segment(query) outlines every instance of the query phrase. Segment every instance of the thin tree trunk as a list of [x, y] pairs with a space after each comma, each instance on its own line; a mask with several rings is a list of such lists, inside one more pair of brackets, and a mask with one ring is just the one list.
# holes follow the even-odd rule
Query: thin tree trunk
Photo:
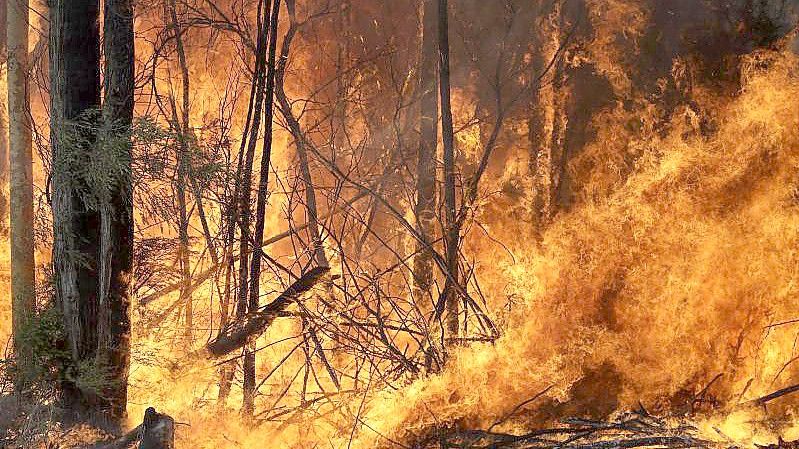
[[[566, 109], [566, 79], [564, 57], [557, 60], [554, 70], [552, 85], [553, 105], [553, 120], [550, 146], [549, 175], [549, 196], [545, 219], [549, 223], [562, 205], [561, 198], [561, 189], [568, 160], [568, 150], [565, 144], [565, 134], [568, 123], [568, 117]], [[554, 33], [557, 43], [555, 52], [562, 45], [565, 39], [565, 24], [566, 18], [563, 4], [556, 9], [556, 26]]]
[[[27, 0], [12, 0], [7, 3], [8, 87], [8, 102], [10, 123], [9, 130], [11, 215], [11, 259], [12, 323], [17, 358], [24, 372], [28, 359], [25, 355], [25, 350], [18, 340], [19, 333], [21, 328], [34, 311], [35, 303], [33, 185], [32, 168], [31, 125], [29, 109], [29, 91], [28, 87], [29, 63], [28, 52], [29, 8]], [[5, 177], [2, 184], [4, 191]]]
[[[308, 231], [311, 239], [313, 251], [313, 258], [317, 266], [324, 267], [329, 265], [321, 240], [319, 227], [317, 202], [310, 169], [305, 138], [298, 120], [294, 115], [284, 89], [284, 79], [290, 44], [296, 29], [296, 24], [287, 33], [282, 46], [280, 60], [276, 72], [276, 95], [290, 131], [294, 138], [302, 178], [305, 189], [306, 203], [306, 209], [308, 216]], [[286, 5], [292, 24], [296, 22], [295, 0], [287, 0]]]
[[437, 34], [437, 0], [423, 0], [422, 40], [418, 88], [420, 100], [420, 115], [419, 119], [420, 137], [418, 152], [415, 214], [419, 233], [423, 241], [416, 243], [416, 256], [413, 263], [415, 296], [419, 302], [429, 295], [433, 277], [433, 266], [430, 246], [433, 239], [433, 226], [435, 218], [436, 190], [436, 151], [438, 135], [438, 113], [436, 40]]
[[438, 35], [440, 96], [441, 100], [444, 177], [445, 240], [446, 254], [446, 262], [448, 273], [443, 292], [444, 303], [447, 311], [446, 320], [446, 329], [449, 334], [449, 338], [457, 338], [459, 330], [459, 298], [456, 287], [459, 280], [458, 268], [459, 240], [459, 229], [457, 221], [455, 186], [454, 135], [451, 105], [448, 24], [448, 0], [439, 0], [439, 26]]
[[[241, 182], [242, 184], [239, 207], [240, 222], [239, 287], [237, 317], [242, 318], [247, 312], [251, 312], [248, 296], [249, 290], [247, 281], [249, 273], [249, 254], [251, 215], [250, 204], [252, 192], [252, 176], [255, 153], [260, 133], [265, 92], [267, 39], [269, 31], [266, 18], [271, 8], [272, 0], [267, 0], [266, 5], [259, 1], [258, 10], [258, 38], [254, 76], [255, 92], [253, 103], [252, 121], [248, 138]], [[256, 361], [254, 352], [251, 343], [244, 349], [243, 366], [243, 393], [242, 416], [248, 420], [252, 419], [254, 410], [254, 402], [256, 386], [255, 373]]]
[[134, 105], [135, 77], [134, 66], [135, 56], [132, 0], [105, 0], [104, 13], [105, 93], [103, 109], [105, 141], [111, 141], [122, 149], [119, 164], [125, 167], [118, 172], [119, 178], [110, 190], [110, 196], [102, 206], [101, 261], [101, 285], [99, 305], [99, 338], [98, 359], [110, 367], [112, 383], [102, 395], [108, 403], [110, 418], [122, 424], [126, 415], [127, 383], [130, 361], [130, 339], [131, 325], [129, 315], [133, 266], [134, 223], [132, 181], [130, 175], [132, 145], [130, 139]]
[[[545, 137], [545, 123], [546, 117], [544, 104], [541, 91], [547, 87], [531, 88], [531, 96], [529, 106], [528, 129], [528, 140], [530, 147], [529, 169], [532, 182], [532, 217], [536, 235], [540, 239], [544, 222], [544, 193], [543, 189], [545, 185], [542, 181], [542, 164], [545, 160], [544, 154], [546, 150]], [[544, 56], [544, 49], [541, 44], [540, 30], [535, 30], [534, 46], [531, 50], [531, 71], [530, 75], [531, 81], [539, 77], [545, 67]]]
[[[232, 300], [234, 283], [237, 289], [235, 311], [236, 318], [245, 317], [247, 310], [247, 282], [249, 223], [249, 192], [251, 188], [252, 160], [249, 156], [249, 142], [251, 131], [256, 124], [254, 115], [260, 112], [260, 92], [264, 61], [265, 36], [262, 32], [262, 22], [263, 0], [258, 1], [258, 30], [255, 60], [247, 115], [238, 156], [238, 162], [231, 202], [229, 207], [225, 257], [226, 269], [226, 287], [221, 324], [220, 334], [227, 330], [229, 319], [228, 309]], [[235, 369], [235, 361], [222, 367], [220, 383], [219, 402], [223, 405], [229, 393]], [[238, 277], [232, 276], [236, 268], [233, 252], [236, 230], [240, 229]], [[245, 199], [244, 194], [245, 187], [248, 192]], [[244, 226], [245, 217], [247, 222]]]
[[[53, 256], [56, 300], [62, 310], [65, 331], [72, 362], [77, 366], [95, 357], [97, 346], [97, 316], [99, 288], [99, 271], [101, 213], [84, 201], [84, 193], [93, 191], [82, 173], [90, 164], [96, 138], [92, 127], [78, 127], [74, 122], [89, 111], [98, 109], [100, 104], [100, 66], [99, 7], [97, 0], [52, 0], [50, 12], [51, 141], [53, 154], [52, 201], [54, 235]], [[64, 384], [66, 400], [69, 406], [91, 412], [97, 411], [99, 404], [97, 394], [79, 389], [71, 381]], [[66, 144], [79, 136], [79, 143]]]
[[191, 291], [192, 280], [189, 253], [190, 240], [189, 235], [189, 215], [186, 194], [190, 163], [190, 147], [189, 143], [190, 135], [189, 127], [190, 107], [190, 82], [181, 26], [177, 16], [176, 4], [175, 0], [170, 0], [168, 12], [173, 30], [179, 66], [181, 73], [181, 96], [182, 106], [179, 112], [174, 98], [170, 98], [172, 113], [173, 128], [178, 135], [177, 172], [175, 186], [179, 216], [178, 221], [178, 260], [181, 272], [182, 286], [180, 292], [180, 301], [185, 304], [185, 334], [187, 339], [190, 343], [193, 338], [193, 301]]
[[[265, 121], [264, 142], [261, 160], [257, 201], [255, 231], [253, 245], [253, 252], [250, 270], [248, 311], [253, 312], [259, 308], [261, 262], [263, 255], [263, 247], [266, 205], [267, 201], [269, 172], [271, 157], [273, 133], [275, 75], [275, 64], [280, 5], [280, 0], [272, 0], [273, 2], [270, 14], [269, 29], [268, 60], [267, 65], [268, 72], [264, 99], [266, 108]], [[253, 415], [254, 409], [255, 383], [255, 367], [254, 352], [250, 351], [245, 357], [245, 399], [243, 413], [248, 417]], [[252, 360], [247, 359], [252, 353]]]
[[6, 91], [0, 97], [0, 236], [7, 236], [9, 231], [9, 197], [9, 167], [8, 116], [8, 81], [7, 77], [8, 71], [7, 35], [8, 25], [7, 19], [8, 5], [8, 1], [4, 1], [0, 3], [0, 86], [6, 86]]

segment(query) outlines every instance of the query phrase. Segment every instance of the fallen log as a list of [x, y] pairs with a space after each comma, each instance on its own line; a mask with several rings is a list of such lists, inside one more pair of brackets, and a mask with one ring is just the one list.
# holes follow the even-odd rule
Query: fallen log
[[329, 271], [329, 267], [315, 267], [303, 275], [276, 299], [270, 303], [247, 315], [240, 320], [234, 321], [215, 338], [206, 345], [207, 352], [211, 358], [220, 357], [243, 347], [252, 336], [262, 333], [275, 319], [282, 314], [287, 306], [303, 293], [314, 287]]

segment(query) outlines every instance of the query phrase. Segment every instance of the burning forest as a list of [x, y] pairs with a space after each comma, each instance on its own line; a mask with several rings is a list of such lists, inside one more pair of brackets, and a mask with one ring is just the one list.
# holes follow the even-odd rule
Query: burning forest
[[799, 0], [3, 0], [0, 8], [0, 268], [0, 448], [281, 448], [796, 449], [799, 439]]

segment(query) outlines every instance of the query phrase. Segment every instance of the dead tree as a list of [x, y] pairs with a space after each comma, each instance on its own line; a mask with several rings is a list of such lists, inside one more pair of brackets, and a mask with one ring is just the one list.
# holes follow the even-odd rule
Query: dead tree
[[171, 27], [178, 59], [181, 76], [181, 96], [182, 106], [179, 112], [174, 95], [169, 97], [171, 117], [171, 126], [176, 133], [178, 142], [176, 151], [177, 171], [175, 178], [174, 186], [178, 212], [178, 260], [181, 276], [180, 301], [185, 304], [185, 334], [188, 340], [192, 340], [193, 314], [193, 300], [189, 291], [192, 281], [190, 262], [189, 215], [187, 200], [187, 192], [191, 152], [189, 144], [190, 89], [187, 59], [183, 39], [183, 30], [177, 16], [175, 0], [170, 0], [167, 6], [166, 15]]
[[416, 243], [417, 255], [414, 260], [414, 280], [418, 301], [424, 295], [429, 295], [433, 280], [433, 265], [430, 250], [433, 239], [433, 228], [436, 212], [436, 151], [438, 135], [437, 62], [436, 56], [437, 6], [436, 0], [423, 0], [422, 37], [419, 74], [417, 89], [420, 102], [419, 130], [420, 136], [418, 144], [415, 216], [419, 233], [423, 241]]
[[8, 67], [7, 38], [8, 23], [7, 19], [8, 7], [7, 1], [0, 4], [0, 83], [5, 82], [6, 90], [0, 98], [0, 235], [6, 235], [9, 231], [8, 224], [9, 204], [8, 192], [9, 172], [9, 148], [8, 133], [9, 129], [8, 114], [8, 85], [7, 81]]
[[[274, 106], [275, 74], [275, 64], [280, 5], [280, 0], [272, 0], [272, 8], [269, 14], [269, 39], [266, 68], [268, 69], [264, 98], [266, 112], [264, 120], [265, 127], [257, 196], [256, 219], [253, 246], [253, 254], [250, 266], [249, 287], [247, 310], [252, 311], [257, 310], [259, 306], [261, 267], [261, 262], [263, 258], [263, 247], [266, 207], [268, 195], [268, 183], [272, 149]], [[254, 352], [245, 356], [245, 393], [244, 414], [248, 416], [252, 415], [254, 411], [255, 381], [255, 362]]]
[[[239, 288], [237, 298], [236, 318], [241, 319], [251, 312], [247, 279], [250, 273], [249, 268], [250, 264], [251, 220], [250, 202], [252, 195], [252, 181], [255, 153], [261, 130], [267, 75], [267, 41], [269, 30], [267, 19], [273, 0], [267, 0], [267, 5], [262, 1], [258, 2], [257, 23], [257, 41], [255, 63], [249, 109], [245, 130], [240, 149], [239, 159], [241, 164], [238, 197], [238, 226], [240, 231], [239, 244]], [[255, 353], [245, 348], [243, 365], [244, 377], [244, 396], [242, 412], [246, 417], [252, 415], [255, 392]]]
[[440, 318], [446, 308], [446, 330], [450, 338], [457, 337], [459, 330], [459, 296], [456, 288], [459, 284], [458, 266], [459, 260], [460, 233], [457, 224], [454, 147], [454, 136], [451, 100], [448, 14], [448, 0], [439, 0], [438, 23], [439, 81], [442, 122], [442, 139], [444, 151], [443, 157], [444, 169], [444, 199], [445, 219], [446, 279], [444, 288], [437, 306], [436, 315]]
[[328, 266], [328, 261], [323, 248], [320, 234], [316, 193], [310, 169], [308, 153], [308, 148], [310, 144], [307, 140], [299, 121], [292, 112], [292, 106], [285, 93], [285, 77], [290, 46], [297, 29], [296, 24], [296, 0], [287, 0], [286, 5], [292, 25], [286, 33], [284, 38], [279, 62], [276, 68], [276, 82], [275, 93], [279, 102], [282, 113], [288, 125], [289, 130], [293, 136], [305, 193], [306, 210], [308, 217], [308, 230], [313, 251], [313, 258], [317, 266]]

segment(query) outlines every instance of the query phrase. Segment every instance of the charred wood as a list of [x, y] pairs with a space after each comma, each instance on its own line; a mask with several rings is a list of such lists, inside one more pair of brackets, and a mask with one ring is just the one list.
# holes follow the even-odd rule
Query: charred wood
[[220, 357], [244, 346], [250, 338], [264, 331], [285, 309], [288, 305], [302, 294], [315, 286], [329, 270], [329, 267], [317, 267], [312, 269], [297, 280], [275, 300], [240, 319], [231, 323], [221, 334], [207, 344], [206, 348], [212, 357]]

